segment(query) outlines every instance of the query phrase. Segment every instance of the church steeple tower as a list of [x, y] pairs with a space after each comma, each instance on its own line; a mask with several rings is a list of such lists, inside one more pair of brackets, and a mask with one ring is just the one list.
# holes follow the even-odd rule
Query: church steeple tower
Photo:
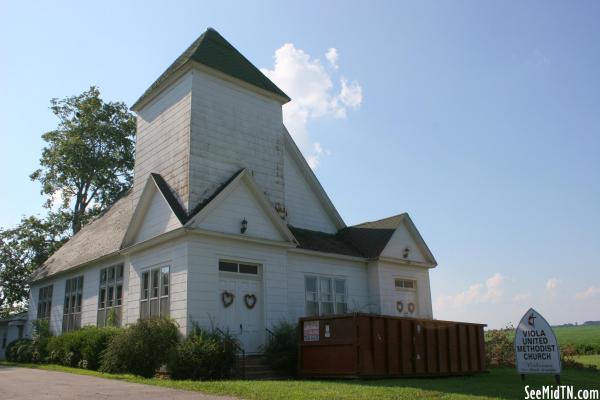
[[276, 208], [284, 209], [284, 140], [281, 107], [291, 99], [255, 67], [214, 29], [209, 28], [157, 79], [132, 107], [137, 114], [137, 142], [133, 196], [135, 205], [150, 173], [158, 173], [163, 177], [187, 213], [212, 194], [216, 188], [242, 167], [251, 171], [256, 182]]

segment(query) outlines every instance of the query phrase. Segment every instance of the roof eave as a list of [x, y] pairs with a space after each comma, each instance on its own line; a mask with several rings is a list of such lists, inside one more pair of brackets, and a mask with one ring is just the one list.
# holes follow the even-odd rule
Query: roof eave
[[[271, 91], [259, 87], [245, 81], [224, 73], [218, 70], [194, 60], [190, 59], [172, 71], [166, 71], [162, 74], [152, 83], [147, 91], [143, 93], [137, 101], [130, 107], [131, 111], [138, 112], [178, 79], [186, 73], [194, 69], [198, 70], [225, 81], [276, 101], [283, 105], [291, 101], [290, 97], [282, 91], [283, 96]], [[154, 85], [163, 79], [163, 81], [153, 88]]]

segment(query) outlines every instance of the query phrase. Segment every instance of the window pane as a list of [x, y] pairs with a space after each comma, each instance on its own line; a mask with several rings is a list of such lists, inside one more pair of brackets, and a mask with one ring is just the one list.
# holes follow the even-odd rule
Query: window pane
[[105, 310], [102, 309], [98, 311], [97, 320], [97, 326], [99, 327], [103, 327], [105, 324]]
[[113, 307], [114, 303], [114, 286], [110, 286], [108, 289], [107, 300], [107, 307]]
[[82, 294], [78, 294], [77, 297], [77, 303], [76, 312], [79, 313], [81, 312], [82, 304]]
[[108, 267], [108, 280], [109, 282], [113, 282], [115, 279], [115, 269], [114, 267], [110, 267], [109, 269]]
[[149, 274], [148, 272], [144, 272], [142, 276], [143, 286], [142, 295], [142, 299], [148, 299], [149, 291]]
[[121, 284], [117, 286], [116, 295], [116, 305], [119, 306], [122, 304], [122, 286]]
[[336, 294], [345, 294], [346, 290], [345, 287], [345, 280], [340, 279], [336, 279], [335, 282], [335, 290]]
[[239, 271], [240, 273], [253, 274], [257, 275], [258, 273], [258, 266], [256, 265], [240, 264], [239, 267]]
[[99, 303], [99, 308], [102, 309], [105, 307], [105, 302], [106, 290], [105, 288], [101, 288], [100, 290]]
[[219, 263], [219, 269], [220, 271], [233, 272], [238, 272], [238, 264], [229, 262], [221, 261]]
[[124, 266], [123, 265], [119, 265], [117, 268], [117, 279], [120, 280], [123, 278], [124, 268]]
[[331, 287], [331, 279], [329, 278], [321, 278], [319, 279], [320, 283], [320, 295], [321, 301], [331, 302], [333, 299], [332, 300]]
[[78, 278], [77, 289], [78, 292], [82, 292], [83, 290], [83, 276], [81, 276]]
[[70, 296], [65, 296], [64, 305], [64, 313], [65, 315], [69, 313], [69, 304]]
[[146, 300], [147, 301], [142, 301], [140, 307], [140, 317], [143, 318], [141, 319], [148, 318], [148, 301]]
[[168, 271], [166, 272], [163, 271], [162, 273], [161, 292], [161, 296], [168, 296], [169, 294], [169, 275]]
[[318, 302], [318, 296], [316, 292], [307, 292], [306, 295], [306, 299], [307, 301], [311, 301]]
[[106, 269], [102, 269], [104, 270], [101, 270], [100, 277], [100, 283], [103, 284], [106, 282]]
[[158, 300], [156, 299], [151, 299], [150, 302], [150, 311], [149, 316], [152, 317], [158, 316]]
[[169, 298], [167, 297], [163, 297], [160, 301], [160, 316], [167, 317], [169, 316]]
[[317, 292], [317, 285], [316, 281], [317, 281], [316, 277], [306, 277], [305, 281], [306, 289], [307, 292]]
[[151, 271], [152, 276], [152, 280], [151, 284], [152, 286], [151, 297], [154, 298], [158, 297], [159, 293], [159, 273], [158, 269]]
[[347, 313], [347, 304], [344, 302], [339, 302], [337, 303], [336, 304], [336, 314], [343, 314]]
[[333, 303], [329, 302], [322, 302], [321, 305], [321, 315], [329, 315], [334, 314], [333, 307]]
[[317, 302], [307, 301], [306, 304], [306, 316], [317, 316], [318, 314], [318, 304]]

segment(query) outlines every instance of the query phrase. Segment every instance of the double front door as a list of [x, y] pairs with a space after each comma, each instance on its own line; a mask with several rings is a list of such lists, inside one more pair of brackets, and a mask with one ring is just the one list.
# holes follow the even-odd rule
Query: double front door
[[237, 277], [236, 274], [222, 274], [219, 279], [219, 303], [220, 311], [218, 319], [219, 328], [224, 331], [227, 331], [238, 339], [242, 347], [247, 354], [257, 353], [261, 351], [261, 346], [264, 342], [263, 310], [262, 283], [257, 277]]

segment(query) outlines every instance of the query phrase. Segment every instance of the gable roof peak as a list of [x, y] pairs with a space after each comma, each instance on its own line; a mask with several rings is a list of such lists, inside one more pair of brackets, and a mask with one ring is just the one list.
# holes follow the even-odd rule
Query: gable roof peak
[[377, 220], [373, 221], [369, 221], [351, 226], [357, 228], [386, 229], [395, 229], [399, 226], [402, 221], [408, 214], [406, 213], [402, 213], [396, 215]]
[[152, 93], [177, 71], [189, 62], [194, 61], [217, 71], [275, 95], [285, 103], [291, 100], [287, 95], [268, 78], [243, 55], [216, 30], [209, 26], [157, 79], [132, 106], [132, 110], [138, 109], [140, 105], [150, 98]]

